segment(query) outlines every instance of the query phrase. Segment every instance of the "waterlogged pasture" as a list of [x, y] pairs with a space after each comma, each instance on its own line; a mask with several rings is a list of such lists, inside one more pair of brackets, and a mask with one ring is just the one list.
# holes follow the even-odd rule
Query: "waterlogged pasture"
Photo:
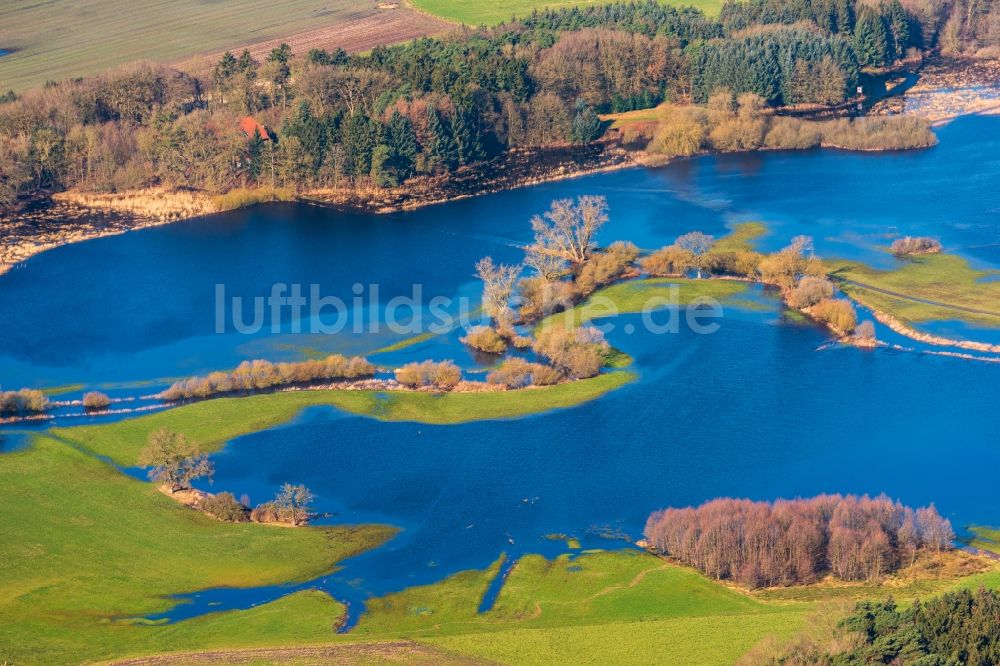
[[[652, 333], [635, 311], [640, 298], [669, 289], [668, 281], [617, 285], [608, 290], [621, 315], [578, 308], [571, 316], [603, 328], [625, 366], [586, 382], [518, 394], [454, 395], [305, 392], [216, 400], [116, 423], [57, 429], [30, 444], [21, 433], [5, 431], [0, 446], [3, 542], [18, 544], [0, 581], [0, 645], [32, 635], [19, 661], [111, 656], [116, 645], [133, 652], [262, 644], [415, 638], [446, 650], [512, 663], [598, 663], [620, 645], [635, 660], [727, 664], [766, 633], [792, 633], [812, 600], [751, 598], [631, 549], [650, 510], [727, 496], [769, 499], [830, 492], [888, 494], [911, 506], [932, 503], [957, 526], [998, 524], [1000, 509], [991, 474], [999, 465], [994, 404], [1000, 385], [997, 366], [891, 348], [866, 351], [831, 344], [827, 331], [790, 316], [767, 290], [742, 284], [678, 281], [681, 305], [705, 294], [723, 304], [717, 331]], [[247, 300], [269, 294], [274, 283], [316, 285], [349, 303], [352, 312], [381, 322], [391, 298], [421, 294], [477, 301], [472, 265], [481, 255], [512, 263], [529, 235], [528, 219], [557, 196], [607, 195], [613, 215], [600, 240], [629, 240], [651, 250], [694, 228], [720, 237], [747, 220], [767, 224], [730, 241], [773, 251], [801, 232], [814, 236], [817, 254], [850, 266], [857, 281], [934, 290], [942, 302], [967, 305], [971, 287], [985, 284], [1000, 265], [997, 188], [982, 187], [1000, 174], [998, 119], [969, 118], [940, 129], [940, 146], [902, 154], [776, 153], [696, 159], [655, 170], [620, 171], [375, 218], [291, 205], [261, 207], [66, 247], [40, 255], [0, 279], [2, 385], [150, 392], [174, 378], [232, 367], [247, 357], [289, 361], [332, 352], [365, 354], [388, 366], [416, 359], [453, 358], [473, 377], [494, 363], [460, 347], [460, 326], [430, 337], [419, 331], [344, 331], [338, 335], [300, 334], [290, 314], [255, 333], [217, 332], [216, 285]], [[131, 467], [150, 432], [163, 424], [191, 435], [212, 451], [217, 473], [212, 489], [265, 501], [283, 482], [304, 483], [315, 492], [320, 526], [304, 530], [222, 525], [183, 508], [111, 466]], [[894, 259], [884, 248], [899, 234], [939, 236], [950, 256], [928, 259], [947, 280], [898, 280], [917, 265]], [[960, 316], [912, 316], [922, 326], [956, 327]], [[354, 285], [378, 285], [377, 297], [353, 304]], [[375, 526], [346, 537], [345, 525], [391, 525], [392, 538], [375, 549], [391, 532]], [[495, 581], [501, 560], [515, 564], [502, 586]], [[352, 630], [338, 639], [331, 630], [345, 616]], [[138, 584], [150, 593], [141, 599], [124, 593]], [[964, 330], [996, 331], [978, 319]]]

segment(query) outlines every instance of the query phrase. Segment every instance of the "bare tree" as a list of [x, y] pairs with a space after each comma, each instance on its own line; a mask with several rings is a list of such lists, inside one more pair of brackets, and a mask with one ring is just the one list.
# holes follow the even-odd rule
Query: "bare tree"
[[301, 484], [295, 485], [286, 482], [278, 492], [273, 502], [280, 516], [287, 518], [294, 525], [302, 524], [307, 519], [311, 510], [310, 504], [315, 498], [314, 494], [305, 486]]
[[597, 232], [608, 220], [606, 197], [600, 196], [580, 196], [575, 203], [570, 199], [553, 200], [549, 211], [540, 216], [534, 216], [531, 221], [532, 228], [535, 234], [535, 242], [528, 248], [529, 254], [534, 253], [552, 256], [576, 264], [581, 264], [589, 259], [595, 247], [594, 238]]
[[677, 238], [675, 244], [681, 248], [689, 252], [697, 258], [709, 251], [714, 243], [714, 238], [699, 231], [692, 231]]
[[788, 249], [801, 256], [812, 256], [814, 252], [814, 242], [812, 237], [805, 235], [799, 235], [792, 239]]
[[513, 318], [509, 303], [511, 298], [521, 270], [520, 266], [513, 266], [505, 264], [495, 264], [491, 257], [485, 257], [476, 263], [476, 274], [483, 282], [483, 309], [498, 325], [502, 326], [510, 324]]
[[558, 279], [565, 272], [566, 266], [566, 260], [557, 255], [549, 253], [537, 245], [533, 245], [526, 248], [526, 257], [524, 263], [526, 266], [536, 271], [538, 275], [548, 281], [553, 281]]
[[168, 485], [172, 492], [190, 487], [191, 482], [198, 478], [211, 477], [214, 472], [214, 467], [207, 455], [201, 452], [197, 443], [189, 439], [185, 435], [162, 428], [150, 435], [147, 446], [139, 455], [138, 464], [151, 468], [148, 472], [148, 477], [152, 480]]

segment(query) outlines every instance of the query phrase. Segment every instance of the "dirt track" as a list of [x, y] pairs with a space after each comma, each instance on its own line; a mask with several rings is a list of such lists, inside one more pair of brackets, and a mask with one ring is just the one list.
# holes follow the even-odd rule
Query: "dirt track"
[[292, 664], [307, 666], [332, 664], [347, 666], [376, 663], [383, 664], [402, 664], [422, 666], [482, 666], [492, 663], [443, 651], [429, 646], [407, 641], [385, 642], [293, 648], [261, 649], [250, 649], [227, 651], [207, 651], [182, 654], [145, 657], [113, 662], [114, 666], [159, 666], [241, 664]]
[[[454, 28], [452, 24], [400, 5], [396, 7], [358, 12], [353, 16], [335, 24], [299, 32], [281, 38], [232, 45], [228, 50], [235, 51], [247, 48], [255, 59], [262, 62], [272, 49], [284, 42], [290, 45], [294, 53], [303, 55], [313, 48], [332, 49], [339, 47], [350, 53], [364, 52], [378, 46], [404, 42], [421, 37], [445, 33]], [[225, 51], [219, 51], [199, 56], [214, 61]]]

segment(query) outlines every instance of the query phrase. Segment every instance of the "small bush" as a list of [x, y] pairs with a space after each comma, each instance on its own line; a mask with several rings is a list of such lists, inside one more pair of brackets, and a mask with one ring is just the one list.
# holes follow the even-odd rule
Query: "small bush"
[[278, 508], [274, 502], [266, 502], [256, 507], [250, 512], [249, 517], [250, 521], [257, 523], [268, 523], [289, 522], [283, 518], [283, 512]]
[[865, 342], [871, 342], [876, 340], [876, 332], [874, 324], [872, 321], [867, 320], [860, 323], [855, 330], [855, 336], [859, 339]]
[[801, 278], [797, 286], [789, 293], [788, 298], [789, 305], [796, 308], [803, 308], [812, 306], [825, 299], [829, 299], [833, 296], [834, 288], [830, 280], [808, 276]]
[[84, 394], [82, 401], [84, 408], [88, 410], [102, 410], [107, 408], [110, 404], [110, 398], [104, 393], [96, 391], [92, 391]]
[[653, 135], [652, 139], [646, 147], [647, 152], [662, 155], [666, 157], [684, 157], [693, 155], [699, 152], [705, 143], [707, 131], [706, 121], [702, 110], [691, 108], [673, 108], [667, 110], [659, 121]]
[[857, 318], [855, 309], [849, 301], [841, 299], [831, 299], [827, 298], [813, 306], [812, 313], [816, 318], [829, 324], [837, 330], [846, 333], [852, 332], [856, 326]]
[[935, 239], [927, 237], [904, 237], [893, 241], [891, 245], [891, 251], [898, 256], [920, 255], [938, 253], [942, 251], [942, 246], [940, 242]]
[[513, 345], [516, 349], [526, 349], [530, 348], [533, 342], [533, 338], [529, 336], [515, 335], [511, 341]]
[[937, 140], [927, 121], [921, 117], [906, 115], [893, 116], [869, 116], [857, 118], [852, 120], [842, 119], [819, 123], [819, 128], [823, 136], [823, 145], [855, 150], [898, 150], [929, 147], [936, 144]]
[[521, 358], [511, 358], [506, 360], [495, 370], [489, 373], [487, 377], [487, 383], [502, 385], [510, 389], [522, 388], [531, 384], [532, 378], [532, 368], [533, 364]]
[[432, 387], [442, 390], [449, 390], [455, 387], [462, 379], [461, 370], [451, 361], [436, 362], [432, 361], [410, 363], [399, 368], [395, 372], [396, 379], [405, 386], [412, 388]]
[[563, 378], [562, 373], [557, 369], [541, 363], [532, 363], [520, 358], [511, 358], [506, 360], [495, 370], [490, 373], [487, 378], [488, 383], [502, 385], [510, 389], [522, 388], [530, 385], [545, 386], [559, 383]]
[[494, 329], [488, 326], [474, 326], [468, 330], [466, 336], [462, 337], [461, 341], [468, 346], [483, 352], [498, 354], [503, 353], [507, 348], [507, 341]]
[[228, 522], [245, 522], [249, 520], [249, 509], [238, 501], [232, 493], [227, 492], [223, 492], [213, 495], [209, 495], [202, 499], [198, 505], [200, 509], [220, 520]]
[[581, 327], [570, 331], [560, 326], [552, 326], [538, 335], [533, 348], [538, 354], [550, 360], [555, 367], [574, 379], [586, 378], [597, 375], [604, 364], [604, 355], [609, 346], [598, 329], [591, 327]]
[[714, 148], [721, 151], [736, 152], [754, 150], [763, 145], [766, 122], [760, 118], [752, 118], [736, 117], [719, 123], [709, 133], [710, 140]]

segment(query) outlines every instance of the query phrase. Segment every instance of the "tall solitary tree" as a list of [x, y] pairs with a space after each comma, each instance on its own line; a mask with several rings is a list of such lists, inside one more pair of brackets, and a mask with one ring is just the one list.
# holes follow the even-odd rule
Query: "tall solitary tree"
[[299, 525], [307, 520], [311, 509], [310, 504], [315, 498], [314, 494], [305, 486], [301, 484], [296, 485], [284, 483], [274, 499], [274, 505], [280, 516], [286, 519], [294, 525]]
[[535, 234], [535, 242], [529, 247], [529, 251], [554, 256], [575, 264], [580, 264], [588, 260], [596, 246], [595, 235], [608, 219], [606, 198], [602, 196], [580, 196], [575, 203], [570, 199], [553, 200], [549, 211], [540, 216], [535, 214], [530, 223]]
[[200, 478], [211, 477], [214, 472], [214, 468], [207, 455], [201, 452], [197, 443], [189, 439], [185, 435], [163, 428], [150, 435], [147, 445], [139, 455], [138, 464], [150, 468], [147, 475], [150, 479], [169, 486], [172, 492], [189, 487], [192, 481]]

